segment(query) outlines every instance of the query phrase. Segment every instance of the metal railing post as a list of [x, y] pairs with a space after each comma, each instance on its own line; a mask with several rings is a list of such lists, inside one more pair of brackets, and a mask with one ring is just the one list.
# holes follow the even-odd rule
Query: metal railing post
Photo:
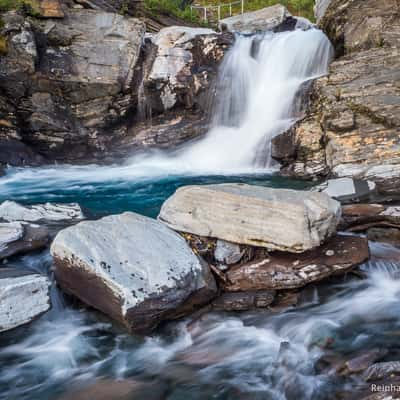
[[230, 11], [230, 16], [232, 16], [232, 3], [229, 4], [229, 11], [230, 9], [229, 13]]
[[207, 9], [208, 8], [204, 7], [204, 22], [207, 22]]
[[244, 0], [241, 0], [241, 14], [245, 13], [244, 12]]
[[218, 21], [220, 21], [221, 17], [221, 5], [218, 5]]

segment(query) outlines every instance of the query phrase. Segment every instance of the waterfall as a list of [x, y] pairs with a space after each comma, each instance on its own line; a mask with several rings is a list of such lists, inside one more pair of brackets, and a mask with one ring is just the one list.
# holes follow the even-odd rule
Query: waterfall
[[326, 74], [333, 55], [333, 49], [328, 39], [320, 30], [311, 29], [306, 31], [299, 30], [275, 34], [270, 32], [251, 36], [237, 35], [235, 43], [226, 56], [220, 70], [211, 129], [206, 138], [186, 150], [180, 156], [195, 170], [206, 170], [227, 171], [271, 168], [273, 164], [270, 153], [270, 147], [272, 138], [288, 129], [301, 115], [298, 99], [305, 85], [314, 79]]

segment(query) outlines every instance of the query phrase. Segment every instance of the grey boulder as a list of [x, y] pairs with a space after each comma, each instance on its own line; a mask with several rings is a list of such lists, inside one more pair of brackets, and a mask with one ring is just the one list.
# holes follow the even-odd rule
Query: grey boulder
[[49, 203], [26, 206], [20, 204], [13, 201], [4, 201], [0, 206], [0, 219], [8, 221], [24, 221], [31, 222], [44, 221], [51, 222], [73, 220], [79, 220], [85, 218], [79, 204], [75, 203], [63, 204]]
[[47, 245], [49, 237], [49, 233], [46, 227], [33, 224], [18, 222], [8, 222], [4, 223], [0, 223], [0, 260], [14, 255], [27, 252], [41, 249]]
[[58, 284], [67, 292], [77, 297], [85, 303], [103, 312], [115, 320], [123, 324], [132, 332], [143, 333], [155, 328], [160, 321], [178, 317], [211, 300], [217, 291], [215, 281], [207, 265], [203, 264], [191, 250], [182, 237], [157, 221], [134, 213], [127, 212], [119, 215], [108, 216], [96, 221], [82, 222], [59, 232], [50, 248], [56, 265], [55, 274]]
[[50, 308], [49, 288], [50, 282], [47, 277], [41, 275], [9, 268], [0, 268], [0, 332], [6, 331], [27, 323], [46, 311]]
[[256, 11], [245, 13], [220, 20], [219, 24], [219, 28], [221, 31], [225, 31], [247, 33], [263, 32], [269, 30], [275, 29], [286, 22], [292, 16], [284, 6], [278, 4], [273, 6], [264, 8]]
[[243, 184], [217, 184], [219, 185], [189, 186], [181, 188], [163, 204], [158, 218], [172, 229], [201, 236], [217, 238], [236, 243], [262, 247], [272, 250], [278, 250], [299, 253], [319, 246], [335, 233], [340, 218], [341, 208], [339, 203], [323, 193], [268, 188]]

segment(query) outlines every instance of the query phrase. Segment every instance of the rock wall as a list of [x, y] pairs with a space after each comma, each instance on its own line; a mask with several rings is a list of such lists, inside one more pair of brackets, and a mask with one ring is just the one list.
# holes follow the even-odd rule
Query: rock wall
[[[87, 162], [92, 159], [107, 161], [141, 148], [150, 146], [163, 147], [176, 145], [205, 132], [207, 123], [205, 117], [206, 100], [220, 61], [232, 41], [231, 34], [220, 35], [211, 30], [180, 27], [162, 29], [157, 35], [146, 34], [146, 26], [142, 20], [99, 9], [87, 9], [67, 7], [68, 2], [59, 9], [63, 12], [53, 19], [54, 4], [38, 18], [11, 12], [1, 15], [4, 25], [0, 33], [7, 39], [8, 51], [0, 59], [0, 152], [0, 164], [31, 165], [54, 161]], [[177, 115], [188, 119], [177, 124]]]
[[400, 94], [398, 82], [400, 81], [400, 3], [396, 0], [333, 0], [317, 2], [316, 11], [320, 26], [328, 35], [336, 49], [337, 59], [332, 63], [329, 76], [316, 80], [311, 95], [311, 105], [308, 116], [283, 136], [276, 138], [273, 145], [273, 156], [283, 163], [283, 173], [294, 176], [307, 178], [324, 177], [328, 175], [339, 176], [354, 176], [374, 180], [382, 192], [396, 190], [400, 177]]

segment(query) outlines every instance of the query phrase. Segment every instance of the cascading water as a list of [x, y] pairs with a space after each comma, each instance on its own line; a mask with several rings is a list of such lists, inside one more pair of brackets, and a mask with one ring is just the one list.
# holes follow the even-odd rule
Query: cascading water
[[288, 129], [301, 115], [298, 99], [305, 85], [314, 79], [326, 74], [333, 55], [333, 49], [327, 37], [319, 30], [312, 29], [305, 31], [299, 30], [277, 34], [267, 33], [261, 35], [249, 36], [238, 35], [234, 45], [227, 55], [221, 67], [217, 89], [217, 97], [212, 128], [206, 138], [183, 152], [178, 158], [182, 159], [194, 170], [220, 171], [225, 172], [230, 171], [272, 168], [273, 164], [270, 153], [270, 146], [272, 138]]

